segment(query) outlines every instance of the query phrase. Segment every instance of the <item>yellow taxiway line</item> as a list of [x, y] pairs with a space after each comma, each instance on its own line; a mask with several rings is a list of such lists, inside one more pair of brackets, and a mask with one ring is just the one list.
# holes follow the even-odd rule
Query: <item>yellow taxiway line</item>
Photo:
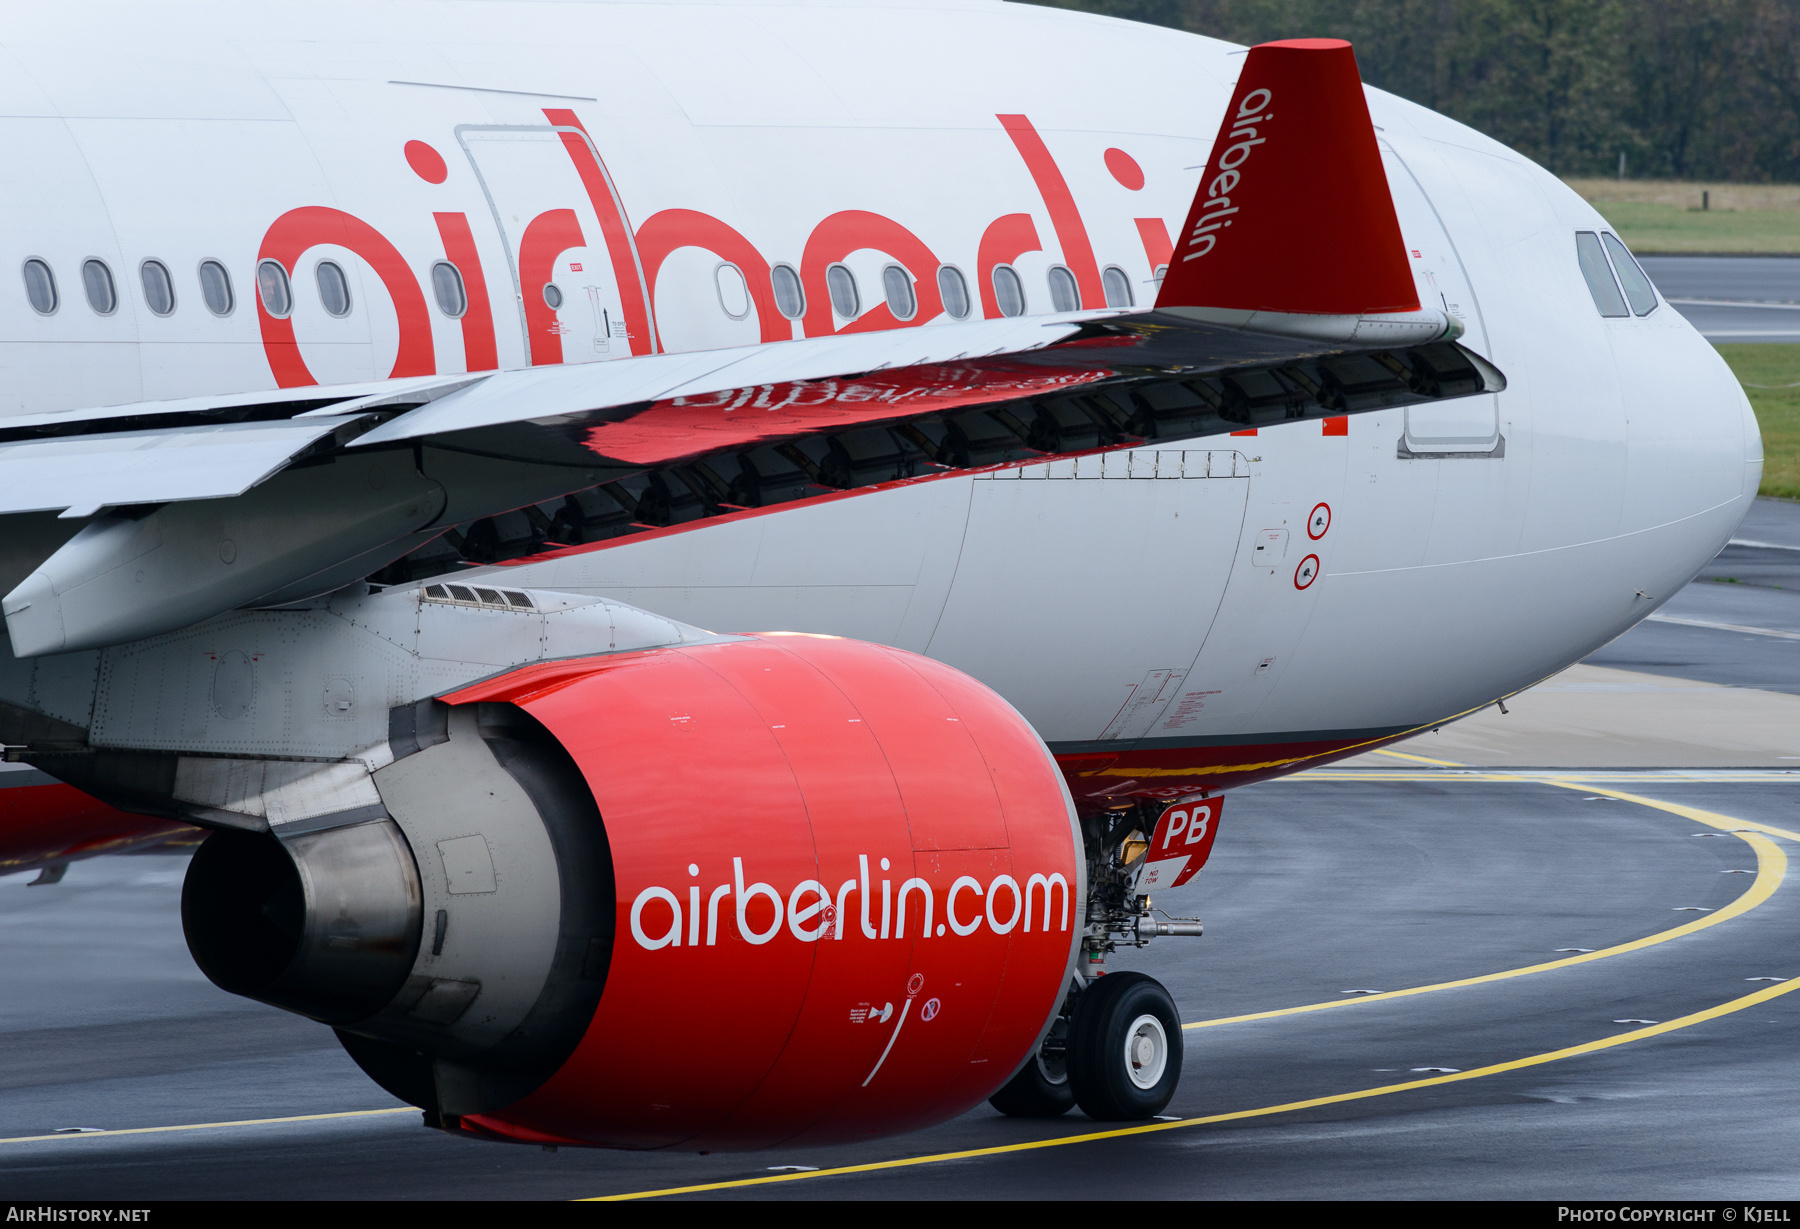
[[[1785, 853], [1767, 837], [1745, 829], [1745, 822], [1681, 804], [1668, 803], [1624, 792], [1547, 779], [1539, 783], [1586, 791], [1662, 810], [1739, 837], [1755, 849], [1758, 865], [1756, 876], [1746, 891], [1726, 906], [1683, 925], [1611, 947], [1556, 960], [1451, 981], [1184, 1024], [1184, 1030], [1267, 1019], [1395, 999], [1509, 979], [1587, 963], [1650, 947], [1700, 931], [1741, 915], [1766, 901], [1782, 883], [1789, 863]], [[1800, 835], [1778, 829], [1764, 829], [1799, 841]]]
[[1683, 1017], [1593, 1041], [1470, 1070], [1251, 1109], [1005, 1145], [736, 1180], [594, 1197], [592, 1201], [620, 1201], [760, 1186], [784, 1182], [884, 1171], [951, 1161], [1012, 1154], [1296, 1112], [1486, 1077], [1588, 1054], [1686, 1028], [1752, 1007], [1800, 988], [1800, 979], [1793, 979]]

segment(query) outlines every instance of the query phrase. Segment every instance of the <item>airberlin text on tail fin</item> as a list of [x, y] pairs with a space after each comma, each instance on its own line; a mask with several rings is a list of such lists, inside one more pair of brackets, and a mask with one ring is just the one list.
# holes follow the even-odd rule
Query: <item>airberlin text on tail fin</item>
[[1250, 49], [1157, 299], [1157, 308], [1228, 326], [1332, 340], [1415, 342], [1459, 334], [1458, 322], [1438, 311], [1422, 312], [1351, 45], [1338, 39], [1308, 39], [1267, 43]]

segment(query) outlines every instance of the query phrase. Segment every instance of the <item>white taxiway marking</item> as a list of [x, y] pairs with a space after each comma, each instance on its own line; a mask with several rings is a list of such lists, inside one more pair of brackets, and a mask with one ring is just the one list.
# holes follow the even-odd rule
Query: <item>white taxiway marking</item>
[[1742, 625], [1729, 624], [1660, 614], [1647, 615], [1647, 621], [1651, 621], [1697, 627], [1800, 641], [1800, 632], [1785, 631]]

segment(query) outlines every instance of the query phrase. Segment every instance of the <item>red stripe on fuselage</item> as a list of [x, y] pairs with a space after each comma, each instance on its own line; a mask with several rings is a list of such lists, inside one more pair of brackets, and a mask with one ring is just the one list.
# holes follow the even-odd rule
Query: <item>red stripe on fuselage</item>
[[1118, 752], [1088, 750], [1055, 754], [1080, 811], [1088, 814], [1134, 800], [1160, 801], [1187, 797], [1267, 780], [1323, 765], [1392, 744], [1430, 727], [1427, 723], [1390, 734], [1312, 739], [1300, 735], [1292, 741], [1251, 744], [1126, 749]]
[[469, 222], [463, 213], [434, 213], [447, 260], [461, 273], [467, 303], [460, 321], [463, 335], [466, 372], [494, 370], [499, 366], [494, 325], [486, 282]]
[[1026, 116], [1001, 114], [996, 117], [1002, 123], [1027, 167], [1050, 215], [1065, 262], [1077, 280], [1082, 308], [1105, 306], [1105, 295], [1089, 236], [1067, 183], [1047, 147]]
[[577, 129], [581, 135], [565, 132], [559, 135], [584, 185], [603, 232], [627, 326], [631, 355], [654, 353], [656, 349], [644, 285], [636, 259], [632, 229], [586, 131], [572, 109], [545, 108], [544, 113], [552, 125]]

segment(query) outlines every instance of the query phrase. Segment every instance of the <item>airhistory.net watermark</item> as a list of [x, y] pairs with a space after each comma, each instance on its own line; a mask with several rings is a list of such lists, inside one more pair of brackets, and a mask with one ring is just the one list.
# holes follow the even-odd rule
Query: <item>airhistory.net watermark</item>
[[149, 1223], [152, 1209], [145, 1207], [126, 1208], [57, 1206], [47, 1205], [7, 1205], [5, 1222], [9, 1224], [116, 1224]]

